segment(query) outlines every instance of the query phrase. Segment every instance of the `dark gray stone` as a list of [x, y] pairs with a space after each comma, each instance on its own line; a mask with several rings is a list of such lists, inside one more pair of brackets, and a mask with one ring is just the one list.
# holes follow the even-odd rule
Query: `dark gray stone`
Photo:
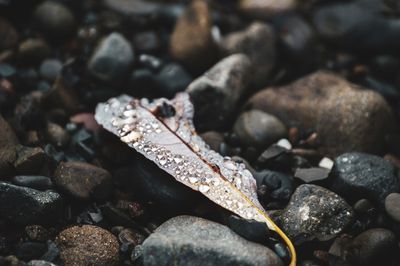
[[130, 43], [119, 33], [114, 32], [109, 35], [102, 40], [100, 42], [94, 52], [88, 63], [88, 68], [90, 73], [94, 76], [101, 80], [106, 81], [116, 81], [127, 73], [130, 67], [134, 60], [134, 54]]
[[53, 81], [57, 78], [59, 74], [60, 74], [63, 67], [62, 63], [59, 60], [55, 59], [47, 59], [43, 61], [40, 67], [40, 73], [42, 77], [50, 80]]
[[16, 186], [5, 182], [0, 182], [0, 216], [6, 218], [11, 221], [20, 224], [46, 223], [51, 221], [61, 209], [62, 205], [62, 201], [61, 197], [58, 193], [51, 191], [42, 192], [34, 189]]
[[12, 183], [19, 186], [29, 187], [34, 189], [41, 190], [46, 190], [52, 188], [53, 185], [51, 180], [49, 177], [41, 176], [28, 176], [22, 175], [20, 176], [14, 176], [11, 180]]
[[282, 224], [282, 228], [295, 243], [300, 243], [314, 239], [323, 241], [328, 240], [334, 237], [349, 225], [353, 217], [353, 210], [341, 197], [330, 191], [322, 187], [308, 184], [305, 184], [298, 187], [292, 196], [288, 205], [283, 212], [280, 218]]
[[143, 242], [143, 261], [145, 266], [153, 266], [174, 265], [178, 266], [189, 265], [193, 266], [232, 265], [265, 265], [274, 266], [283, 264], [277, 255], [268, 248], [258, 244], [250, 242], [237, 235], [228, 228], [220, 224], [200, 218], [188, 216], [179, 216], [169, 220], [163, 224], [151, 235]]
[[233, 112], [237, 106], [238, 101], [243, 94], [251, 79], [251, 63], [247, 56], [240, 54], [235, 54], [221, 60], [203, 75], [192, 82], [188, 87], [186, 91], [190, 94], [192, 100], [195, 107], [194, 121], [197, 127], [203, 130], [223, 128], [231, 117]]
[[385, 209], [388, 214], [391, 218], [397, 222], [400, 222], [400, 194], [398, 193], [392, 193], [388, 195], [385, 200]]
[[345, 153], [336, 158], [334, 166], [332, 170], [332, 190], [349, 200], [356, 200], [362, 198], [366, 198], [383, 205], [386, 197], [389, 193], [399, 191], [399, 181], [396, 175], [394, 166], [389, 162], [380, 157], [363, 153]]

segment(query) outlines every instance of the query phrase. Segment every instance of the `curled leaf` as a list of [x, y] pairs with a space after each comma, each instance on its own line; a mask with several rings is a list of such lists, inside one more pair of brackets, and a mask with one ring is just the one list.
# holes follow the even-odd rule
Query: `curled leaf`
[[105, 128], [120, 137], [121, 140], [153, 162], [180, 182], [193, 189], [200, 192], [214, 202], [228, 210], [246, 219], [251, 219], [266, 223], [269, 228], [279, 234], [289, 247], [292, 257], [290, 265], [295, 265], [296, 257], [294, 247], [288, 238], [268, 216], [258, 200], [256, 183], [251, 173], [246, 169], [244, 164], [235, 162], [230, 157], [223, 157], [218, 153], [209, 149], [208, 145], [197, 135], [192, 121], [194, 110], [187, 93], [179, 93], [174, 99], [168, 100], [163, 98], [152, 101], [145, 99], [138, 100], [126, 95], [111, 99], [106, 103], [102, 103], [97, 106], [95, 118]]

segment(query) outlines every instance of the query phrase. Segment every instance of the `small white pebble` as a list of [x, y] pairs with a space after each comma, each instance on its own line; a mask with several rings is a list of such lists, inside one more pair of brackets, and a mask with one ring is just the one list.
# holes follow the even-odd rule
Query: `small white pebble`
[[289, 150], [293, 149], [292, 148], [292, 146], [290, 142], [288, 141], [290, 140], [284, 139], [280, 139], [277, 143], [278, 146], [285, 148]]
[[324, 157], [324, 159], [323, 157], [319, 163], [319, 167], [320, 167], [328, 169], [332, 169], [332, 168], [334, 164], [334, 163], [330, 158], [326, 157]]

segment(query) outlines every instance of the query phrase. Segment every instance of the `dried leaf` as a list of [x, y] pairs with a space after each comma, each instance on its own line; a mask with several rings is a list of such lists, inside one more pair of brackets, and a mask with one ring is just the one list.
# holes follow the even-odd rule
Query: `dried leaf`
[[244, 164], [235, 162], [228, 157], [223, 157], [215, 151], [209, 149], [208, 145], [196, 134], [192, 120], [194, 111], [188, 95], [180, 92], [174, 99], [170, 100], [161, 98], [150, 102], [146, 99], [137, 100], [125, 95], [110, 99], [107, 103], [102, 103], [97, 106], [95, 118], [105, 128], [120, 137], [121, 140], [153, 162], [180, 182], [201, 193], [217, 204], [244, 218], [265, 222], [270, 229], [275, 231], [281, 236], [288, 246], [292, 255], [291, 265], [295, 265], [296, 257], [294, 247], [290, 241], [268, 216], [258, 200], [256, 191], [257, 189], [255, 180], [250, 172], [246, 169]]

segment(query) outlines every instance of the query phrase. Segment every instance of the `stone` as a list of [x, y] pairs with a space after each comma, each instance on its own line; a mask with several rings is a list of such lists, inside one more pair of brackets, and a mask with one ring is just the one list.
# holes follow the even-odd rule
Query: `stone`
[[266, 148], [287, 135], [287, 130], [285, 126], [279, 119], [274, 116], [259, 110], [251, 110], [243, 113], [239, 116], [234, 125], [233, 128], [234, 133], [237, 135], [242, 145], [246, 146], [250, 146], [261, 150]]
[[321, 241], [325, 241], [333, 238], [347, 227], [353, 219], [353, 210], [341, 197], [330, 191], [320, 186], [308, 184], [305, 184], [298, 187], [295, 191], [286, 207], [279, 218], [281, 222], [281, 228], [294, 242], [298, 244], [315, 239]]
[[0, 18], [0, 51], [13, 48], [17, 45], [19, 37], [17, 32], [13, 26], [6, 19], [2, 18]]
[[330, 188], [347, 199], [354, 201], [361, 198], [366, 198], [383, 206], [386, 196], [393, 192], [398, 192], [400, 188], [400, 184], [394, 166], [389, 162], [380, 157], [363, 153], [345, 153], [335, 159], [335, 164], [332, 170], [331, 184]]
[[393, 117], [390, 107], [380, 95], [372, 91], [361, 89], [357, 86], [348, 82], [333, 74], [328, 72], [319, 71], [302, 78], [287, 86], [267, 88], [253, 95], [245, 106], [250, 109], [258, 109], [276, 116], [288, 127], [298, 127], [301, 134], [314, 130], [316, 134], [316, 148], [322, 156], [335, 157], [345, 152], [354, 151], [377, 153], [382, 152], [385, 146], [385, 138], [395, 132]]
[[113, 11], [126, 16], [151, 15], [152, 15], [157, 12], [160, 7], [156, 4], [155, 3], [143, 0], [132, 0], [128, 1], [124, 0], [103, 0], [103, 5], [107, 8]]
[[391, 5], [378, 1], [365, 1], [359, 0], [350, 2], [338, 3], [331, 5], [322, 6], [315, 9], [313, 19], [314, 25], [321, 37], [327, 41], [339, 47], [358, 52], [379, 52], [383, 50], [388, 51], [396, 51], [399, 44], [400, 30], [398, 17], [389, 17], [384, 14], [387, 12], [398, 12]]
[[193, 81], [186, 90], [190, 95], [196, 111], [194, 115], [194, 123], [199, 130], [215, 129], [220, 129], [226, 126], [233, 113], [237, 106], [239, 100], [245, 91], [251, 79], [251, 63], [247, 56], [240, 54], [235, 54], [225, 58], [220, 61], [203, 75]]
[[61, 162], [58, 166], [54, 173], [54, 181], [57, 187], [58, 187], [70, 196], [76, 199], [85, 201], [90, 199], [97, 200], [104, 200], [110, 195], [112, 188], [111, 174], [108, 171], [99, 167], [87, 163], [79, 162]]
[[29, 242], [26, 242], [19, 244], [16, 249], [15, 254], [20, 260], [28, 261], [34, 259], [39, 259], [47, 250], [47, 246], [45, 243]]
[[22, 175], [18, 176], [14, 176], [11, 180], [11, 181], [14, 185], [32, 188], [38, 190], [47, 190], [52, 188], [53, 186], [52, 182], [50, 178], [45, 176], [33, 176]]
[[39, 191], [34, 189], [12, 185], [4, 182], [0, 182], [0, 216], [18, 224], [30, 224], [34, 223], [43, 224], [51, 222], [59, 213], [61, 211], [62, 203], [62, 198], [58, 193], [51, 191]]
[[25, 232], [29, 239], [33, 241], [42, 242], [44, 242], [50, 238], [51, 238], [51, 233], [44, 227], [40, 225], [29, 225], [25, 227]]
[[43, 39], [39, 38], [30, 38], [23, 41], [19, 44], [18, 51], [18, 60], [23, 63], [27, 63], [34, 64], [39, 63], [51, 54], [51, 50], [49, 46]]
[[162, 68], [159, 72], [155, 78], [157, 85], [163, 96], [169, 97], [173, 97], [177, 93], [184, 90], [189, 85], [192, 80], [191, 76], [189, 75], [183, 67], [178, 64], [174, 63], [169, 63], [162, 67]]
[[32, 260], [30, 261], [25, 265], [28, 266], [55, 266], [57, 265], [50, 262], [42, 260]]
[[223, 134], [220, 133], [215, 131], [209, 131], [200, 135], [203, 140], [209, 145], [212, 150], [219, 152], [221, 144], [224, 142], [224, 138]]
[[329, 175], [330, 171], [330, 170], [325, 168], [319, 167], [313, 167], [311, 168], [300, 168], [296, 169], [294, 176], [295, 177], [301, 180], [306, 183], [309, 183], [321, 181], [327, 179]]
[[347, 257], [350, 262], [354, 265], [371, 266], [380, 264], [383, 265], [391, 265], [390, 261], [395, 257], [396, 252], [398, 252], [398, 246], [397, 248], [398, 241], [395, 234], [389, 230], [381, 228], [374, 228], [363, 232], [354, 238], [349, 248]]
[[71, 37], [73, 35], [75, 28], [75, 20], [74, 16], [70, 10], [65, 6], [61, 3], [53, 1], [48, 0], [41, 3], [35, 10], [33, 15], [34, 23], [47, 37], [53, 41], [57, 42], [65, 40], [65, 38]]
[[183, 265], [191, 265], [195, 266], [200, 265], [206, 266], [217, 265], [265, 265], [274, 266], [283, 264], [277, 255], [268, 248], [258, 244], [250, 242], [237, 235], [228, 228], [217, 223], [200, 218], [188, 216], [178, 216], [169, 220], [156, 229], [156, 231], [147, 238], [142, 245], [143, 251], [143, 266]]
[[74, 226], [64, 230], [58, 234], [55, 241], [60, 250], [60, 257], [62, 261], [66, 266], [75, 265], [87, 265], [110, 266], [114, 266], [119, 265], [119, 245], [115, 236], [106, 230], [96, 226], [88, 225], [84, 225], [82, 226]]
[[187, 8], [177, 21], [170, 40], [170, 52], [172, 57], [189, 69], [200, 73], [207, 69], [215, 63], [217, 59], [218, 50], [212, 32], [212, 21], [211, 14], [207, 2], [202, 0], [194, 0]]
[[133, 41], [134, 47], [135, 47], [137, 51], [145, 53], [154, 53], [159, 51], [162, 47], [162, 42], [160, 37], [159, 34], [154, 31], [146, 31], [135, 34]]
[[276, 59], [276, 38], [274, 29], [270, 25], [259, 22], [255, 22], [242, 31], [231, 33], [224, 37], [220, 44], [221, 49], [223, 54], [226, 55], [242, 53], [248, 56], [252, 63], [253, 68], [252, 77], [252, 83], [256, 85], [257, 87], [264, 86], [268, 80], [270, 72], [274, 67]]
[[230, 228], [236, 233], [246, 239], [253, 242], [261, 243], [261, 244], [265, 243], [270, 235], [269, 229], [264, 222], [260, 222], [253, 220], [248, 220], [235, 215], [231, 215], [228, 220]]
[[279, 13], [284, 13], [294, 9], [296, 6], [296, 0], [282, 0], [278, 1], [274, 0], [239, 0], [238, 3], [238, 9], [243, 13], [248, 16], [255, 18], [262, 19], [270, 18]]
[[398, 193], [390, 193], [385, 199], [385, 208], [386, 212], [394, 221], [399, 222], [400, 222], [400, 194]]
[[88, 69], [91, 74], [95, 77], [103, 81], [111, 82], [113, 81], [117, 81], [125, 76], [128, 72], [134, 60], [134, 53], [131, 44], [119, 33], [113, 32], [100, 41], [90, 59], [88, 63]]
[[58, 147], [63, 147], [67, 146], [70, 140], [70, 136], [68, 132], [61, 126], [55, 123], [53, 123], [49, 122], [48, 124], [47, 122], [46, 132], [47, 140], [54, 145]]
[[40, 66], [40, 70], [39, 70], [42, 77], [51, 81], [54, 81], [60, 74], [62, 70], [63, 66], [62, 64], [59, 60], [55, 59], [45, 59]]
[[284, 174], [279, 172], [267, 170], [263, 170], [255, 173], [254, 176], [257, 182], [257, 184], [260, 188], [262, 185], [266, 186], [269, 192], [267, 196], [273, 199], [278, 200], [288, 200], [292, 194], [294, 189], [293, 178], [292, 176]]

